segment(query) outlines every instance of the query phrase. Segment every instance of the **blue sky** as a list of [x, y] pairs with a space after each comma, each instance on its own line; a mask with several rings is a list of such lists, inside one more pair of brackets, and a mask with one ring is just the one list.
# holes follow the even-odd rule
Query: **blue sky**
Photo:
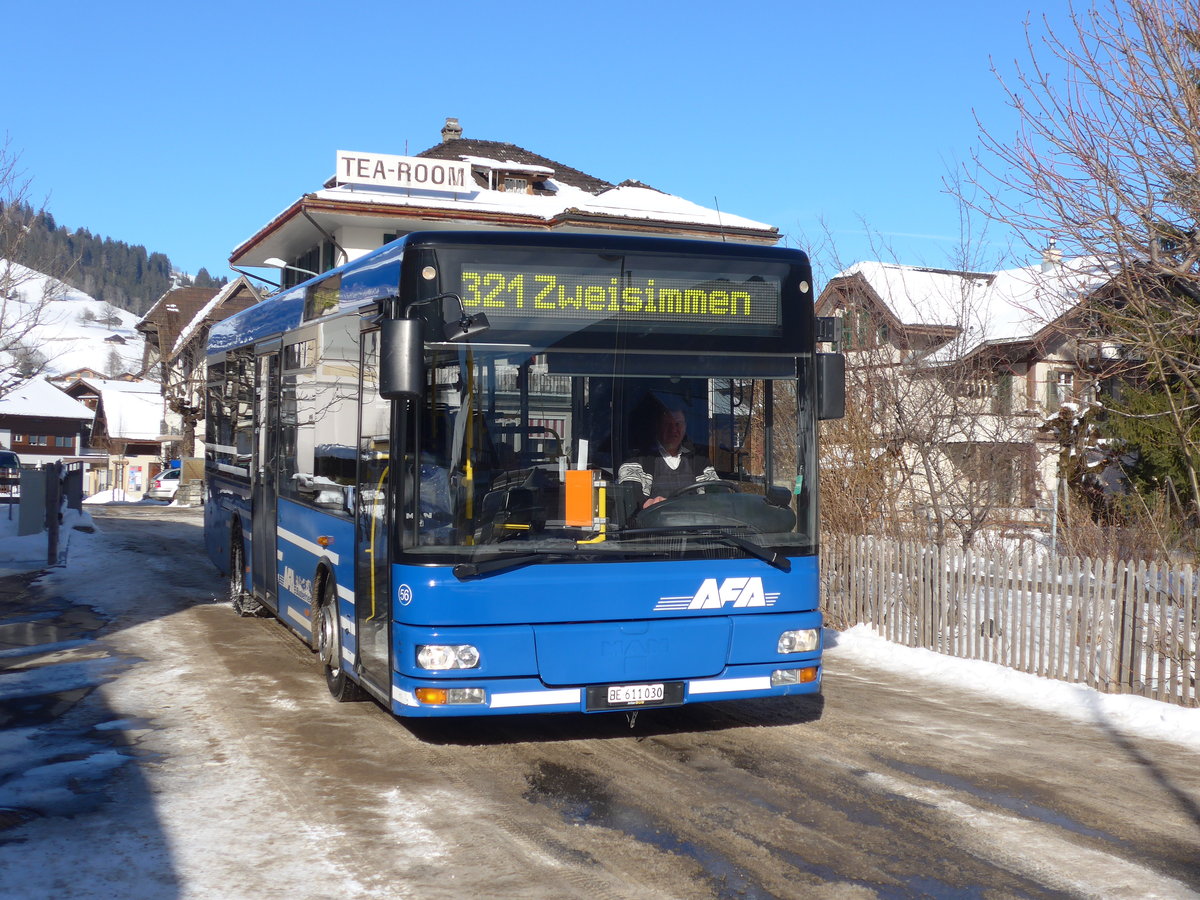
[[[1024, 56], [1027, 2], [741, 2], [482, 2], [230, 3], [71, 3], [10, 5], [5, 14], [7, 88], [0, 92], [0, 130], [60, 225], [79, 227], [165, 253], [183, 270], [225, 274], [229, 251], [306, 191], [315, 190], [333, 172], [336, 149], [405, 154], [436, 144], [445, 116], [458, 116], [467, 137], [508, 141], [613, 182], [631, 178], [699, 203], [777, 225], [792, 246], [812, 246], [827, 228], [842, 262], [883, 257], [926, 266], [953, 263], [959, 234], [959, 210], [942, 185], [948, 171], [967, 162], [978, 142], [976, 113], [999, 135], [1015, 127], [990, 65], [1009, 71]], [[1053, 3], [1032, 12], [1062, 23], [1066, 3]]]

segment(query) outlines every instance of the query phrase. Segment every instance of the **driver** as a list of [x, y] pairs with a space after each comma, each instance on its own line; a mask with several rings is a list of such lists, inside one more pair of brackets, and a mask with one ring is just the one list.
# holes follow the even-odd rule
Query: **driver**
[[672, 410], [664, 407], [660, 410], [656, 431], [657, 442], [654, 448], [621, 464], [618, 471], [618, 483], [639, 483], [645, 498], [641, 508], [647, 508], [664, 500], [677, 491], [697, 482], [720, 481], [719, 476], [708, 459], [696, 451], [686, 437], [686, 420], [683, 410]]

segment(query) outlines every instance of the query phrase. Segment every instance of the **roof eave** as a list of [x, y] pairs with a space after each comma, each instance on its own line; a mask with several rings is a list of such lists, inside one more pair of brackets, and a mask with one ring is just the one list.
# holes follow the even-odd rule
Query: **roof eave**
[[241, 258], [259, 244], [286, 224], [305, 208], [305, 202], [310, 199], [312, 195], [305, 195], [298, 199], [248, 239], [232, 251], [228, 261], [230, 265], [244, 265]]
[[472, 225], [544, 230], [573, 225], [680, 235], [691, 235], [707, 238], [731, 238], [765, 244], [777, 243], [781, 235], [776, 227], [762, 229], [694, 222], [670, 222], [665, 220], [593, 213], [571, 208], [551, 217], [474, 209], [464, 218], [462, 209], [370, 202], [347, 202], [328, 199], [309, 194], [302, 197], [233, 251], [229, 261], [231, 265], [254, 265], [243, 258], [302, 213], [352, 214], [363, 217], [422, 220], [432, 222], [462, 221], [465, 227]]

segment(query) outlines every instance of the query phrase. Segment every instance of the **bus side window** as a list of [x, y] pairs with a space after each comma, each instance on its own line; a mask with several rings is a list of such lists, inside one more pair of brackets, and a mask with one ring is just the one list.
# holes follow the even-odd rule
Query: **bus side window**
[[322, 327], [313, 379], [316, 414], [313, 423], [313, 477], [316, 490], [313, 500], [317, 505], [331, 510], [336, 508], [347, 515], [353, 509], [348, 488], [354, 484], [356, 476], [354, 438], [357, 428], [359, 369], [359, 340], [358, 321], [352, 317], [326, 322]]

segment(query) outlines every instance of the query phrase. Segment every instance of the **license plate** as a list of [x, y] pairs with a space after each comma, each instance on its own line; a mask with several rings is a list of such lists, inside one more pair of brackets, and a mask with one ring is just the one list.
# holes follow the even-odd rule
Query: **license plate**
[[640, 704], [648, 702], [658, 702], [664, 700], [664, 684], [646, 684], [644, 685], [633, 685], [611, 686], [607, 688], [607, 704], [612, 705]]
[[677, 705], [683, 703], [683, 686], [680, 682], [598, 686], [587, 687], [587, 709], [596, 710]]

